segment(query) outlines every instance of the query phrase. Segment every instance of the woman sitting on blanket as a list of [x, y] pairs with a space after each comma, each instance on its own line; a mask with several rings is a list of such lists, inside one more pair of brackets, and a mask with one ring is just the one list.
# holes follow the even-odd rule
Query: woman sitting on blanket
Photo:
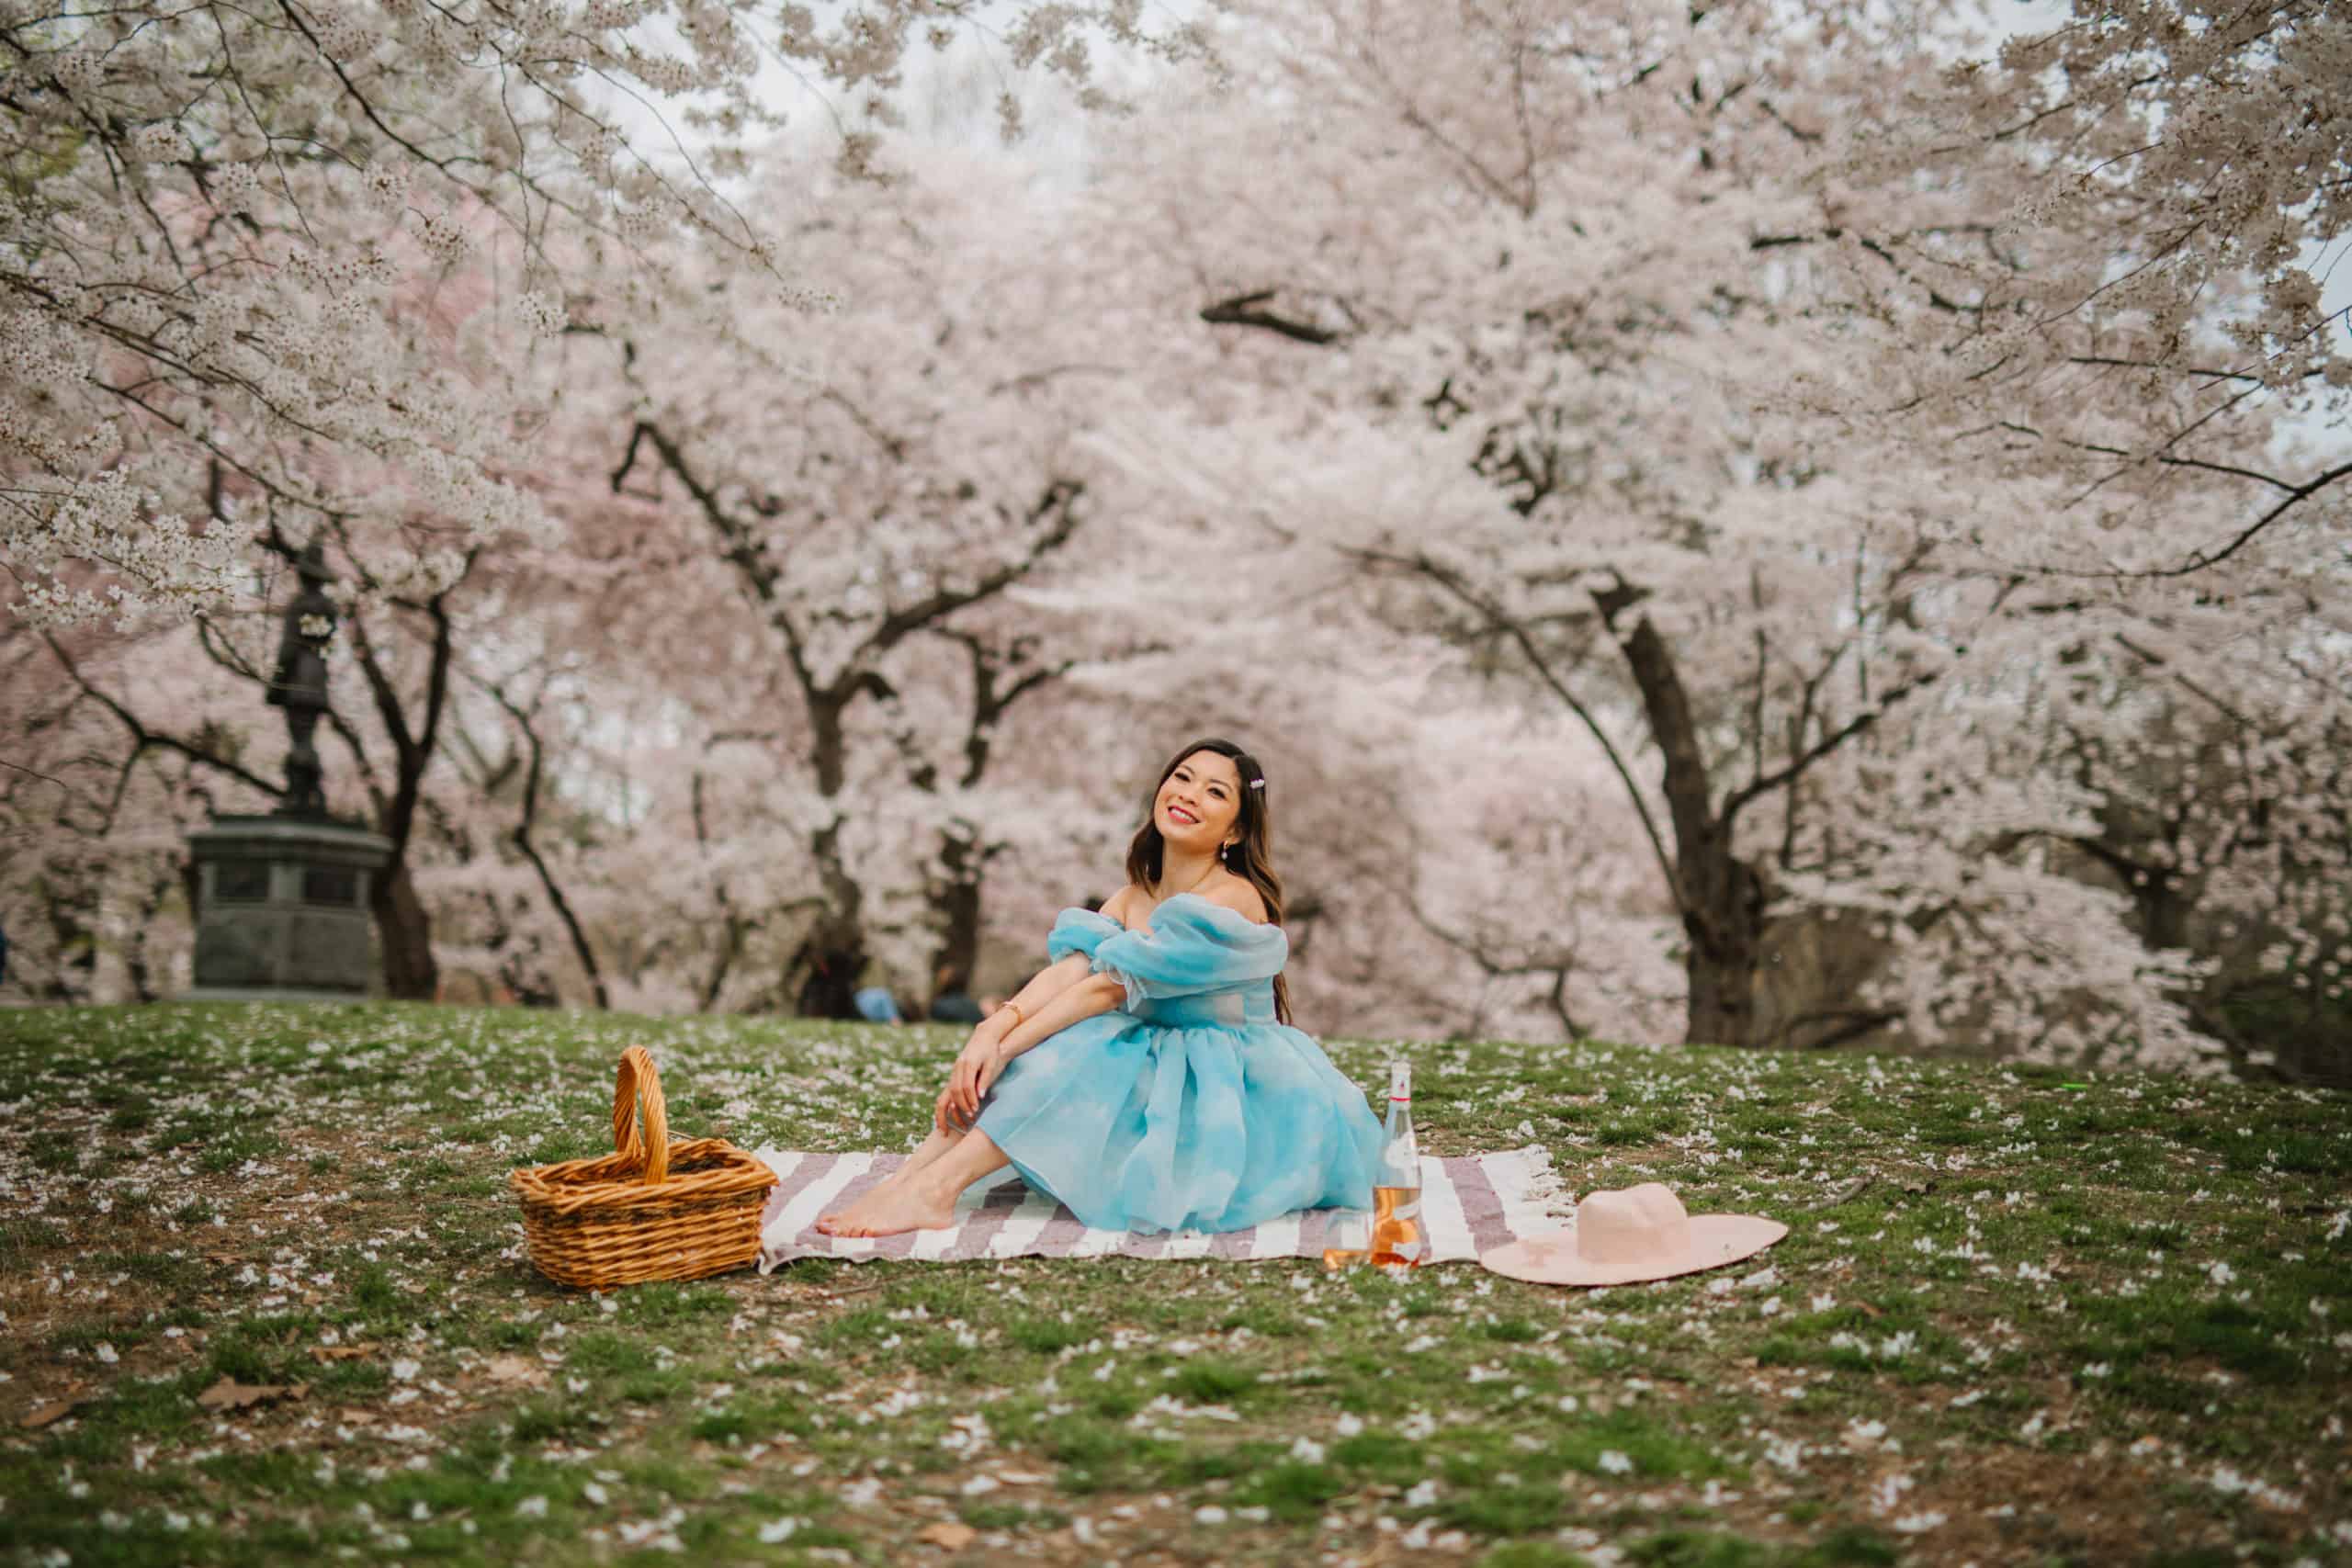
[[935, 1106], [933, 1132], [896, 1173], [843, 1211], [821, 1216], [817, 1228], [834, 1236], [873, 1236], [950, 1226], [958, 1193], [1007, 1164], [1091, 1226], [1136, 1231], [1243, 1229], [1297, 1208], [1369, 1206], [1382, 1133], [1363, 1095], [1307, 1034], [1289, 1026], [1281, 880], [1271, 866], [1266, 779], [1255, 761], [1231, 742], [1209, 739], [1186, 749], [1164, 768], [1125, 861], [1130, 884], [1095, 912], [1065, 908], [1047, 937], [1050, 964], [972, 1032]]

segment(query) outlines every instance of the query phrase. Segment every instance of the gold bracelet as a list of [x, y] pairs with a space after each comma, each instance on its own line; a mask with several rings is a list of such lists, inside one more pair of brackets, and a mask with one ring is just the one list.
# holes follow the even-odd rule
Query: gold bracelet
[[1001, 1007], [1000, 1010], [1010, 1010], [1013, 1014], [1015, 1021], [1012, 1028], [1018, 1029], [1023, 1021], [1023, 1015], [1014, 1001], [1008, 999]]

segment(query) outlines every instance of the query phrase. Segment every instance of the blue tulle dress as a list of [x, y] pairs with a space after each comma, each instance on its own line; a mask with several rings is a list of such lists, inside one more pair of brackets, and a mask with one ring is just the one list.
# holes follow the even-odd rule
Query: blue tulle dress
[[1012, 1059], [992, 1087], [977, 1122], [1028, 1183], [1058, 1200], [1090, 1226], [1136, 1231], [1239, 1230], [1295, 1209], [1339, 1205], [1368, 1208], [1383, 1134], [1362, 1091], [1336, 1068], [1310, 1035], [1275, 1021], [1272, 981], [1288, 957], [1286, 934], [1195, 895], [1180, 893], [1157, 906], [1143, 931], [1083, 908], [1064, 909], [1047, 939], [1050, 960], [1088, 953], [1094, 972], [1117, 976], [1127, 989], [1121, 1008], [1074, 1023]]

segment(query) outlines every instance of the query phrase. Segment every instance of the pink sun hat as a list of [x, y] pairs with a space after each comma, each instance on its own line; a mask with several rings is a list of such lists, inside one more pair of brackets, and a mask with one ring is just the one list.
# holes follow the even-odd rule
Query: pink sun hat
[[1787, 1235], [1787, 1225], [1760, 1216], [1727, 1214], [1690, 1215], [1670, 1189], [1655, 1181], [1623, 1190], [1592, 1191], [1579, 1204], [1568, 1227], [1519, 1240], [1486, 1252], [1477, 1259], [1484, 1268], [1509, 1277], [1541, 1283], [1597, 1286], [1650, 1281], [1703, 1270], [1747, 1258]]

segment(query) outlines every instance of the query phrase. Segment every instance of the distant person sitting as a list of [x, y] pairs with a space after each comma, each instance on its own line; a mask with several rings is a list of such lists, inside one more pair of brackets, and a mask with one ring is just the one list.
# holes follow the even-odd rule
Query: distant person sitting
[[967, 985], [960, 983], [952, 966], [942, 964], [935, 973], [933, 993], [928, 1014], [932, 1021], [974, 1025], [979, 1023], [986, 1016], [979, 1004], [969, 994]]
[[861, 987], [854, 993], [854, 1003], [860, 1017], [868, 1022], [899, 1024], [904, 1021], [895, 998], [888, 988], [879, 986]]

